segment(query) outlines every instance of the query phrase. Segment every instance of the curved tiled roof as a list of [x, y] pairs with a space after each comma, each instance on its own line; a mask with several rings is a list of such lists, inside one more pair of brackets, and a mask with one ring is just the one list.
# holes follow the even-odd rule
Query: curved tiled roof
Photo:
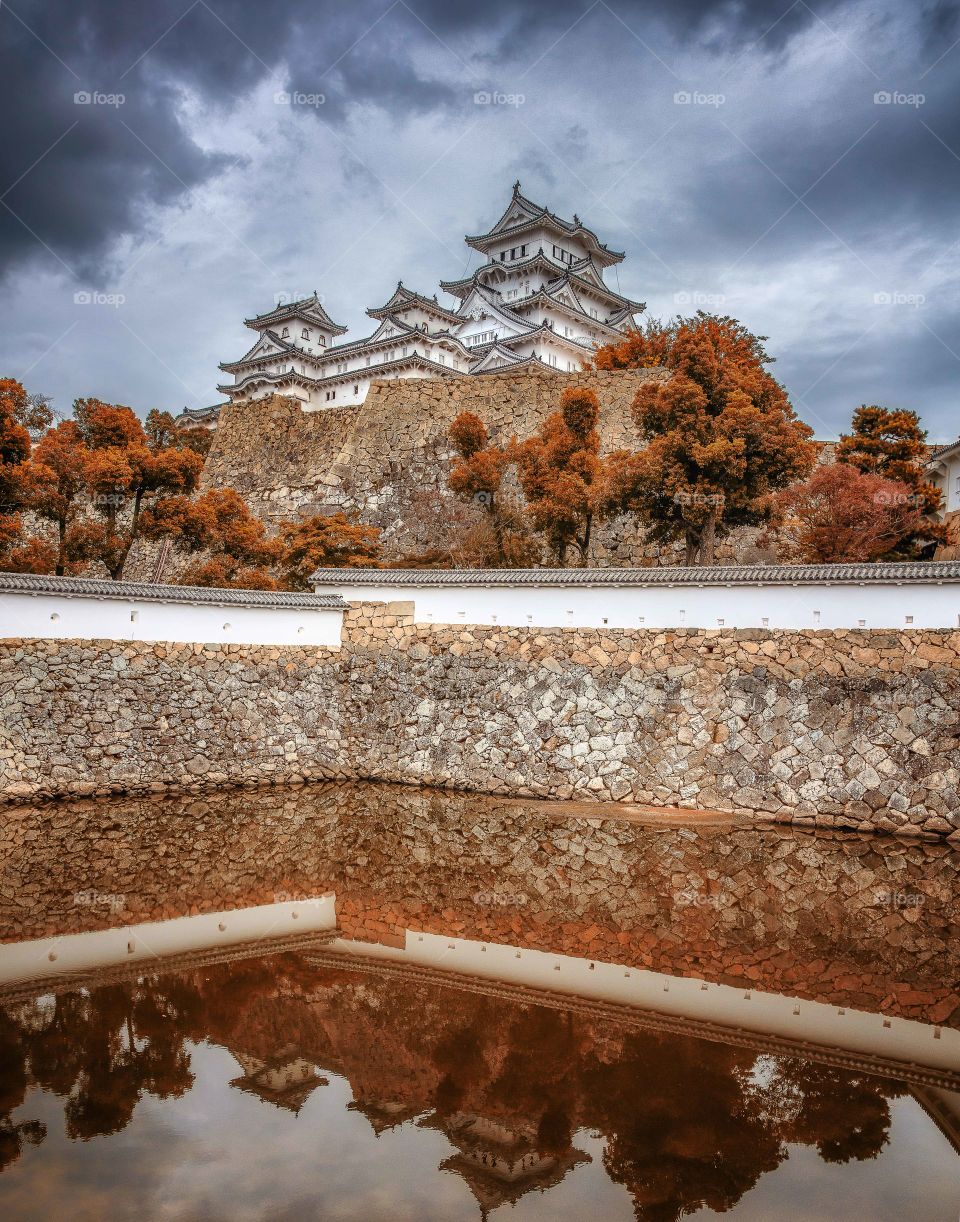
[[68, 597], [91, 597], [101, 599], [172, 602], [226, 606], [247, 606], [263, 608], [344, 609], [345, 605], [339, 595], [181, 586], [30, 574], [0, 573], [0, 600], [4, 594], [53, 595]]
[[646, 568], [419, 570], [320, 569], [311, 576], [315, 584], [330, 586], [538, 586], [543, 585], [624, 586], [717, 585], [909, 583], [960, 582], [960, 561], [928, 561], [903, 563], [676, 567]]

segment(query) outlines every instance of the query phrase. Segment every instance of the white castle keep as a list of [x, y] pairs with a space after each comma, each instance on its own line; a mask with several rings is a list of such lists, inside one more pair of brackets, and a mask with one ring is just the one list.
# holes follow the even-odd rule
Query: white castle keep
[[[448, 377], [534, 367], [563, 372], [579, 370], [598, 345], [618, 340], [644, 307], [606, 286], [603, 270], [622, 261], [625, 254], [609, 250], [576, 215], [569, 222], [523, 196], [517, 182], [504, 214], [487, 233], [465, 237], [466, 244], [488, 260], [467, 278], [441, 283], [440, 288], [456, 301], [448, 307], [400, 284], [385, 305], [365, 311], [378, 325], [369, 337], [334, 343], [347, 329], [332, 320], [315, 294], [244, 321], [259, 337], [243, 358], [219, 365], [234, 380], [217, 387], [232, 402], [246, 402], [274, 394], [295, 397], [307, 411], [359, 404], [374, 379]], [[218, 407], [185, 411], [180, 422], [214, 425]]]

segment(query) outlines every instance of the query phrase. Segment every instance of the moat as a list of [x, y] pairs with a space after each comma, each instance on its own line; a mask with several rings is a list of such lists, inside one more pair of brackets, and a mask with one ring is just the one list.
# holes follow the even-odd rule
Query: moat
[[957, 941], [959, 853], [946, 844], [742, 824], [731, 818], [604, 817], [606, 810], [381, 785], [332, 783], [185, 797], [92, 799], [7, 808], [0, 844], [0, 1214], [18, 1218], [339, 1219], [671, 1219], [725, 1215], [740, 1219], [956, 1219], [960, 1206], [960, 952]]

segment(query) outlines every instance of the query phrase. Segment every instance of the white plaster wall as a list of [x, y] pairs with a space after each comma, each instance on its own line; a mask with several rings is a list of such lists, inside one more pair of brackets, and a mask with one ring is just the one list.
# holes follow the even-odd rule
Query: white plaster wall
[[735, 987], [553, 953], [407, 930], [404, 949], [338, 938], [323, 947], [325, 953], [352, 955], [413, 965], [644, 1009], [657, 1013], [826, 1046], [868, 1056], [880, 1056], [925, 1067], [955, 1071], [960, 1053], [960, 1033], [896, 1016], [890, 1017], [758, 990], [751, 985]]
[[942, 584], [798, 586], [780, 585], [755, 586], [599, 587], [413, 587], [397, 585], [317, 587], [318, 592], [337, 592], [347, 601], [414, 601], [416, 622], [543, 627], [844, 629], [960, 628], [960, 582]]
[[333, 608], [283, 608], [176, 603], [153, 600], [99, 599], [95, 597], [4, 593], [0, 597], [0, 638], [98, 639], [209, 644], [289, 645], [339, 647], [343, 612]]

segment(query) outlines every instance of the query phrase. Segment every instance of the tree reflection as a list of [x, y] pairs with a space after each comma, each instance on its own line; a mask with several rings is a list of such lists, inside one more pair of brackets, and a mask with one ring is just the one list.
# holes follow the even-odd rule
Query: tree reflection
[[479, 1178], [499, 1159], [518, 1159], [509, 1200], [526, 1190], [523, 1175], [544, 1191], [587, 1157], [573, 1147], [578, 1130], [589, 1129], [604, 1139], [603, 1165], [612, 1180], [625, 1186], [643, 1222], [671, 1222], [700, 1208], [727, 1211], [786, 1158], [790, 1143], [812, 1147], [826, 1163], [875, 1158], [890, 1137], [890, 1102], [905, 1087], [884, 1078], [683, 1036], [637, 1032], [608, 1019], [410, 980], [315, 965], [293, 953], [41, 997], [0, 1012], [0, 1171], [20, 1159], [25, 1143], [43, 1141], [45, 1126], [20, 1115], [33, 1084], [64, 1099], [65, 1132], [75, 1142], [118, 1133], [129, 1124], [140, 1098], [173, 1099], [193, 1086], [189, 1044], [205, 1039], [223, 1045], [253, 1076], [235, 1080], [247, 1090], [255, 1079], [274, 1102], [281, 1091], [261, 1086], [266, 1074], [279, 1082], [286, 1063], [300, 1065], [298, 1109], [323, 1068], [351, 1081], [357, 1109], [380, 1125], [431, 1115], [430, 1126], [446, 1133], [462, 1152], [448, 1164], [466, 1177], [477, 1194]]

